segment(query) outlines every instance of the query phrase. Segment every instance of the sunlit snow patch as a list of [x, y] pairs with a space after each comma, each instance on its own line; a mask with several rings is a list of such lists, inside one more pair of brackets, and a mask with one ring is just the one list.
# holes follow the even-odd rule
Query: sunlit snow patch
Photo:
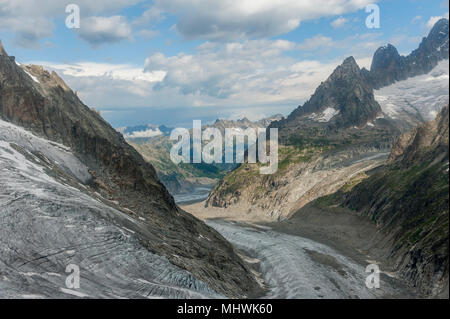
[[308, 116], [308, 118], [318, 122], [328, 122], [334, 117], [339, 114], [339, 110], [334, 109], [329, 107], [330, 108], [327, 108], [322, 112], [318, 114], [314, 113]]

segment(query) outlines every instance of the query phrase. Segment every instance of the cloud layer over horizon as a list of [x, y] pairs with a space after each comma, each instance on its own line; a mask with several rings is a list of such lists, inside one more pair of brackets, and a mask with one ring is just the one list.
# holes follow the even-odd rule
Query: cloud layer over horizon
[[[7, 51], [17, 56], [20, 62], [27, 63], [34, 61], [58, 72], [89, 106], [111, 110], [127, 107], [142, 108], [166, 108], [170, 118], [170, 110], [184, 107], [215, 110], [229, 107], [233, 116], [240, 114], [253, 118], [272, 115], [266, 110], [292, 109], [306, 101], [314, 91], [346, 57], [352, 55], [356, 58], [360, 67], [369, 67], [373, 51], [389, 42], [399, 47], [401, 53], [406, 54], [419, 43], [421, 38], [439, 18], [448, 17], [448, 6], [440, 0], [434, 0], [435, 7], [432, 11], [430, 3], [418, 0], [414, 9], [407, 0], [402, 0], [394, 3], [381, 0], [237, 0], [214, 1], [206, 0], [119, 0], [77, 1], [81, 11], [81, 29], [69, 30], [64, 27], [66, 3], [52, 0], [0, 0], [0, 36], [9, 44]], [[365, 26], [365, 6], [377, 2], [382, 8], [382, 29], [369, 30]], [[395, 10], [412, 10], [402, 21], [394, 21]], [[237, 111], [239, 107], [248, 107], [247, 111]]]

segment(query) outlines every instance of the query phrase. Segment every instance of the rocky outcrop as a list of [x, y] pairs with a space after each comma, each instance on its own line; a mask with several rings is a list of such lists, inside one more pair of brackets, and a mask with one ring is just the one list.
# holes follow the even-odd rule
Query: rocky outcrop
[[[160, 182], [154, 169], [135, 149], [128, 145], [120, 133], [116, 132], [99, 114], [82, 103], [76, 95], [55, 72], [50, 73], [38, 66], [25, 66], [17, 64], [13, 57], [8, 56], [0, 44], [0, 118], [27, 129], [48, 140], [60, 143], [70, 148], [77, 158], [88, 167], [90, 178], [86, 181], [78, 181], [80, 189], [89, 188], [92, 194], [96, 193], [136, 220], [145, 220], [145, 232], [151, 234], [151, 240], [137, 232], [136, 236], [144, 247], [152, 252], [165, 257], [172, 263], [188, 271], [216, 291], [232, 297], [243, 297], [259, 288], [253, 276], [228, 243], [216, 232], [176, 206], [172, 197]], [[209, 238], [209, 240], [198, 240], [198, 238]]]
[[397, 81], [403, 80], [408, 77], [408, 72], [406, 62], [404, 57], [400, 56], [396, 48], [393, 45], [389, 44], [386, 46], [380, 47], [374, 54], [370, 71], [366, 74], [374, 87], [377, 88], [388, 85]]

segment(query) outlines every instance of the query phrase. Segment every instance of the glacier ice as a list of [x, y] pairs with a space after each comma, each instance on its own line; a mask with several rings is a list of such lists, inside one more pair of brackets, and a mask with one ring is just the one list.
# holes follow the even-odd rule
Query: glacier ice
[[[48, 170], [60, 169], [82, 181], [90, 178], [87, 169], [65, 146], [46, 140], [10, 123], [0, 120], [0, 298], [209, 298], [221, 297], [203, 282], [196, 279], [188, 272], [170, 263], [167, 258], [151, 253], [135, 235], [133, 230], [143, 226], [143, 221], [134, 219], [96, 199], [87, 192], [66, 184], [63, 178], [55, 178]], [[70, 264], [79, 265], [81, 278], [79, 291], [66, 287], [66, 267]]]
[[374, 92], [375, 98], [382, 108], [383, 113], [388, 117], [396, 120], [403, 119], [413, 124], [420, 122], [433, 120], [442, 108], [449, 103], [449, 60], [442, 60], [430, 73], [410, 78], [380, 89]]

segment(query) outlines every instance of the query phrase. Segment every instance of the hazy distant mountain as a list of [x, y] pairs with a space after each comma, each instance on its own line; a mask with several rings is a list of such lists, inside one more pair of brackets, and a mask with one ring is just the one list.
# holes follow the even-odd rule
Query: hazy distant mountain
[[[149, 125], [141, 127], [121, 129], [128, 142], [150, 163], [155, 167], [160, 179], [173, 195], [186, 194], [194, 192], [201, 187], [206, 198], [208, 190], [216, 183], [218, 179], [224, 176], [237, 165], [233, 164], [207, 164], [203, 163], [197, 164], [182, 164], [177, 165], [173, 163], [170, 158], [170, 150], [174, 143], [169, 138], [170, 134], [169, 129], [163, 131], [162, 126]], [[201, 129], [211, 128], [211, 127], [219, 129], [224, 137], [225, 128], [234, 128], [244, 130], [248, 128], [264, 128], [274, 121], [281, 119], [283, 115], [276, 115], [271, 117], [262, 119], [258, 121], [251, 121], [245, 118], [238, 120], [223, 120], [217, 119], [214, 124], [208, 125], [204, 125]], [[156, 136], [144, 138], [140, 137], [147, 132], [154, 132], [156, 129], [162, 133]]]
[[[116, 130], [122, 134], [126, 139], [142, 142], [148, 139], [159, 136], [169, 136], [174, 127], [168, 127], [164, 125], [147, 124], [147, 125], [130, 126], [116, 128]], [[284, 117], [279, 114], [256, 121], [251, 121], [246, 118], [235, 120], [231, 120], [217, 119], [214, 124], [207, 125], [203, 125], [203, 129], [205, 128], [212, 127], [220, 129], [223, 134], [224, 128], [231, 128], [231, 127], [244, 129], [249, 128], [266, 127], [274, 121], [280, 120]]]

